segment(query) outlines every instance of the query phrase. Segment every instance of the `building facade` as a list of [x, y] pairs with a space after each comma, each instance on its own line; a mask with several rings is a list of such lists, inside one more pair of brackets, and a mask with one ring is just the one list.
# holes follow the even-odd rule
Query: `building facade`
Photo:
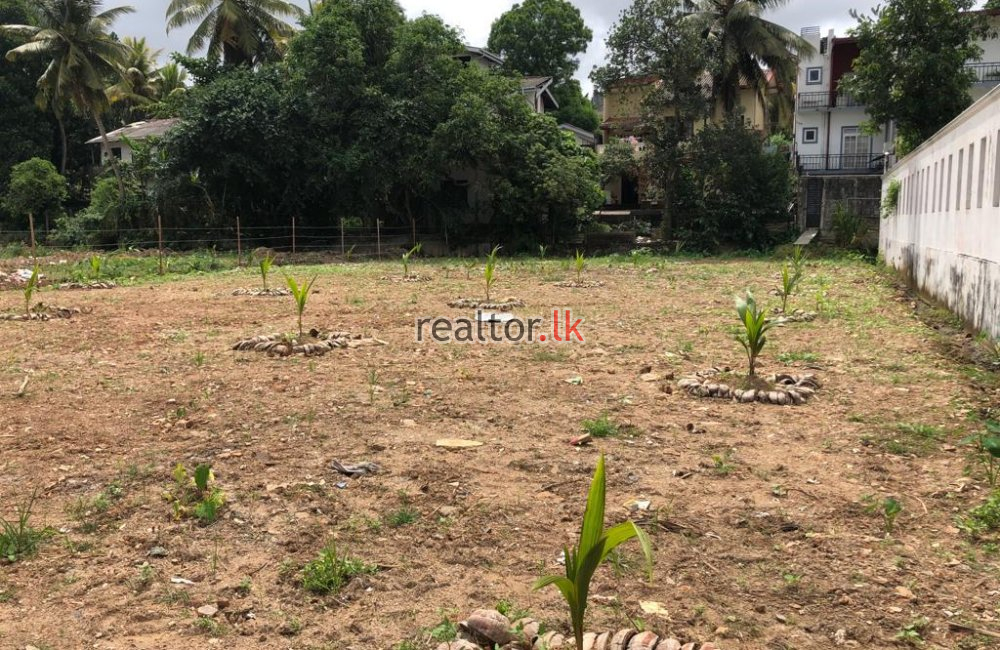
[[[841, 88], [841, 82], [852, 70], [860, 51], [857, 40], [851, 37], [837, 37], [832, 29], [824, 36], [818, 26], [801, 29], [801, 36], [813, 46], [814, 54], [802, 57], [799, 63], [794, 128], [795, 161], [800, 177], [798, 226], [801, 230], [818, 229], [823, 236], [829, 234], [840, 210], [866, 217], [873, 232], [877, 232], [881, 189], [881, 177], [894, 162], [894, 130], [892, 124], [882, 125], [871, 133], [862, 126], [869, 120], [864, 105]], [[1000, 42], [995, 35], [1000, 23], [1000, 11], [984, 12], [990, 21], [993, 33], [979, 44], [983, 51], [982, 59], [966, 64], [977, 77], [970, 92], [973, 100], [978, 100], [1000, 83]]]

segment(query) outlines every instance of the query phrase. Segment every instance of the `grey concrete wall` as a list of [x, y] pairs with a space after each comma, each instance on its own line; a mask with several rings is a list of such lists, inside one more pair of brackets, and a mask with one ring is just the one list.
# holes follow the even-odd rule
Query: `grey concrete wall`
[[819, 179], [823, 182], [821, 218], [821, 239], [829, 241], [833, 239], [832, 227], [835, 211], [838, 204], [842, 204], [850, 211], [866, 218], [867, 230], [866, 239], [873, 248], [878, 243], [879, 221], [878, 216], [882, 190], [882, 180], [880, 176], [862, 175], [858, 176], [804, 176], [800, 178], [798, 226], [801, 231], [806, 229], [806, 208], [808, 180]]

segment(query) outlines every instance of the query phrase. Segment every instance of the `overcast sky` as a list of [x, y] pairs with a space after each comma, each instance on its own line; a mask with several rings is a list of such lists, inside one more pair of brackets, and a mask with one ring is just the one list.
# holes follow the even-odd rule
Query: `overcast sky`
[[[424, 13], [438, 14], [445, 22], [461, 30], [467, 43], [473, 45], [486, 45], [492, 21], [513, 5], [515, 0], [400, 0], [408, 15], [414, 17]], [[824, 34], [832, 27], [840, 36], [854, 23], [849, 14], [851, 9], [867, 12], [878, 2], [874, 0], [790, 0], [784, 7], [773, 12], [769, 18], [797, 32], [804, 26], [819, 26]], [[145, 36], [153, 47], [164, 50], [163, 60], [171, 51], [184, 51], [191, 29], [175, 30], [167, 34], [165, 28], [165, 11], [170, 0], [106, 0], [105, 7], [129, 3], [136, 7], [136, 13], [121, 19], [114, 29], [120, 35]], [[582, 59], [578, 75], [588, 91], [590, 87], [587, 77], [591, 69], [602, 62], [604, 57], [604, 40], [620, 12], [629, 4], [629, 0], [571, 0], [579, 7], [586, 22], [594, 33], [594, 40]], [[298, 5], [307, 6], [307, 0], [294, 0]]]

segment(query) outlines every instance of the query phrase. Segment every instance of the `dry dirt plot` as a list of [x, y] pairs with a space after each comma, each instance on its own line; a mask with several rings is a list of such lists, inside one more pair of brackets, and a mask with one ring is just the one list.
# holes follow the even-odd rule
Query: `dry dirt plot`
[[[998, 399], [996, 377], [961, 356], [969, 341], [949, 324], [918, 319], [912, 300], [874, 267], [851, 261], [810, 261], [798, 307], [822, 310], [817, 320], [776, 328], [761, 360], [761, 372], [815, 372], [824, 387], [806, 406], [788, 407], [696, 399], [639, 374], [682, 375], [719, 364], [743, 368], [743, 351], [733, 340], [733, 296], [749, 286], [761, 297], [779, 281], [775, 261], [593, 262], [585, 276], [603, 285], [584, 289], [558, 287], [573, 271], [558, 261], [503, 263], [496, 292], [524, 299], [523, 315], [543, 316], [554, 307], [571, 307], [584, 321], [585, 345], [442, 345], [414, 342], [415, 317], [470, 315], [445, 303], [482, 290], [459, 264], [421, 263], [422, 283], [389, 282], [396, 266], [372, 264], [292, 268], [297, 277], [319, 274], [304, 320], [306, 327], [376, 336], [387, 345], [337, 349], [314, 359], [229, 351], [236, 340], [296, 328], [292, 298], [232, 296], [233, 289], [254, 284], [252, 270], [73, 294], [73, 305], [93, 311], [64, 321], [0, 323], [0, 514], [8, 519], [37, 490], [32, 523], [52, 530], [35, 555], [0, 564], [0, 648], [433, 648], [454, 621], [480, 606], [524, 611], [565, 632], [569, 621], [556, 590], [530, 591], [534, 578], [559, 569], [560, 548], [578, 532], [588, 480], [601, 450], [608, 455], [609, 523], [627, 518], [629, 502], [649, 500], [646, 523], [656, 549], [653, 579], [646, 581], [636, 546], [630, 545], [596, 576], [588, 627], [594, 631], [636, 625], [727, 648], [895, 647], [907, 642], [941, 648], [989, 647], [992, 638], [953, 627], [952, 623], [998, 633], [996, 545], [972, 541], [956, 527], [956, 517], [984, 501], [990, 489], [959, 441], [979, 429]], [[210, 462], [223, 503], [216, 522], [203, 526], [178, 495], [173, 474], [178, 462], [189, 469]], [[361, 561], [358, 574], [333, 595], [304, 590], [302, 568], [332, 542], [339, 553]], [[895, 498], [903, 505], [890, 538], [879, 515], [866, 510], [865, 499]], [[377, 473], [349, 479], [332, 468], [333, 462], [379, 464]], [[568, 445], [586, 421], [602, 437], [586, 448]], [[442, 438], [472, 439], [484, 445], [452, 452], [434, 446]], [[1, 308], [17, 308], [19, 293], [5, 290]]]

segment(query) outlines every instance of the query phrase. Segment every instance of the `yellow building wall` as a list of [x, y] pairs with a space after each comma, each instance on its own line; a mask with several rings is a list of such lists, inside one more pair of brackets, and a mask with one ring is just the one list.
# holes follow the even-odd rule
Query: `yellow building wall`
[[[652, 89], [652, 83], [623, 85], [607, 92], [604, 99], [604, 121], [611, 122], [618, 120], [634, 120], [642, 117], [642, 104]], [[749, 88], [740, 91], [740, 105], [749, 124], [756, 130], [765, 131], [768, 123], [766, 107], [759, 94]], [[719, 124], [724, 118], [725, 112], [721, 102], [717, 102], [712, 118], [712, 123]], [[670, 107], [664, 105], [662, 115], [668, 117], [675, 111]], [[696, 130], [702, 128], [704, 124], [697, 124]]]

